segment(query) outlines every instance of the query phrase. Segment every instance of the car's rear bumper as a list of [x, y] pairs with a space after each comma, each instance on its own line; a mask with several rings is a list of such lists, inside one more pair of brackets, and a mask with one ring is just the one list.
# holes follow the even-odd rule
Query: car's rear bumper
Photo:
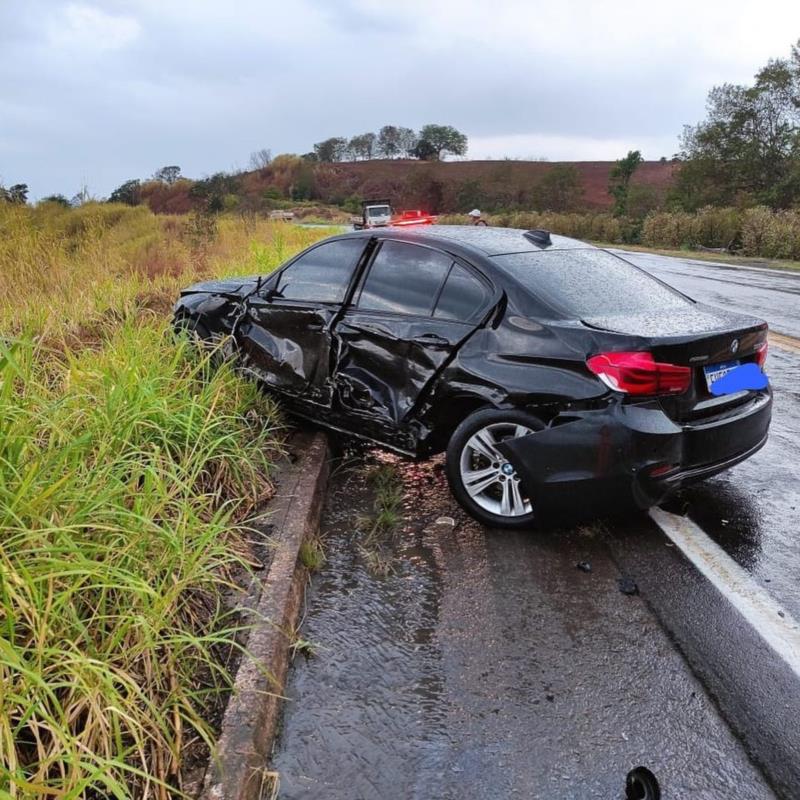
[[671, 420], [655, 400], [633, 405], [613, 400], [604, 408], [559, 415], [551, 428], [500, 444], [498, 448], [516, 468], [524, 488], [540, 512], [559, 511], [599, 512], [617, 509], [632, 502], [642, 508], [654, 505], [679, 486], [720, 472], [747, 458], [765, 444], [771, 417], [772, 397], [769, 390], [753, 394], [745, 403], [711, 417], [679, 424]]

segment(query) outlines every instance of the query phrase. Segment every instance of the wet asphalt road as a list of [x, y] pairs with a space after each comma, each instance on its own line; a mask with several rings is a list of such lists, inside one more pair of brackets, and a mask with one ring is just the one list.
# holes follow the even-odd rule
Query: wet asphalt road
[[774, 408], [769, 442], [758, 454], [727, 472], [681, 492], [666, 507], [689, 516], [800, 620], [800, 524], [800, 487], [797, 482], [800, 471], [800, 274], [759, 269], [744, 269], [642, 253], [619, 251], [623, 256], [697, 300], [760, 316], [767, 320], [772, 330], [798, 338], [798, 353], [771, 346], [767, 367], [774, 392]]
[[[621, 574], [610, 555], [602, 524], [532, 536], [485, 530], [462, 514], [450, 496], [439, 466], [400, 464], [408, 521], [388, 542], [389, 575], [374, 574], [358, 546], [365, 540], [353, 528], [359, 514], [369, 507], [363, 492], [363, 468], [336, 476], [323, 523], [328, 562], [311, 585], [303, 636], [318, 645], [317, 655], [292, 667], [282, 735], [272, 765], [281, 775], [281, 798], [368, 799], [555, 798], [624, 798], [624, 778], [629, 769], [644, 763], [658, 776], [665, 798], [770, 798], [775, 796], [641, 597], [621, 594], [616, 583]], [[455, 525], [435, 523], [442, 515], [453, 517]], [[578, 570], [577, 562], [591, 563], [591, 573]]]
[[749, 268], [727, 264], [669, 257], [648, 253], [611, 249], [627, 259], [683, 292], [699, 301], [764, 318], [769, 322], [771, 329], [800, 339], [800, 272], [770, 270], [757, 267]]
[[[577, 529], [522, 535], [486, 531], [459, 513], [435, 465], [404, 465], [401, 470], [407, 498], [407, 523], [391, 542], [393, 573], [382, 577], [371, 573], [358, 548], [354, 524], [360, 493], [340, 475], [326, 518], [329, 562], [311, 586], [304, 636], [320, 644], [318, 655], [293, 669], [283, 735], [275, 758], [284, 798], [504, 798], [621, 798], [625, 772], [641, 762], [660, 778], [664, 798], [772, 798], [767, 779], [781, 797], [800, 797], [797, 771], [783, 768], [800, 762], [796, 721], [800, 699], [798, 676], [766, 651], [758, 637], [645, 517], [622, 523], [607, 520]], [[772, 347], [767, 365], [776, 395], [770, 442], [756, 456], [726, 473], [680, 493], [665, 506], [690, 517], [795, 618], [800, 618], [797, 464], [800, 458], [800, 354]], [[631, 253], [626, 257], [699, 300], [764, 316], [778, 332], [800, 338], [800, 276]], [[615, 582], [622, 572], [635, 574], [643, 596], [620, 595]], [[453, 517], [456, 526], [432, 524], [442, 515]], [[590, 574], [575, 569], [580, 560], [592, 563]]]

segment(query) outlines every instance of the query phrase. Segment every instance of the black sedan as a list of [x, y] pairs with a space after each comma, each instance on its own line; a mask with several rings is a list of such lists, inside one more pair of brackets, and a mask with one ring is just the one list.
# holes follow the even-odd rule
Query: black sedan
[[717, 473], [754, 454], [767, 440], [772, 397], [763, 369], [767, 348], [767, 325], [763, 321], [699, 304], [610, 252], [543, 231], [444, 226], [413, 230], [390, 228], [339, 235], [312, 246], [268, 276], [203, 283], [185, 289], [175, 307], [176, 325], [236, 356], [239, 367], [281, 396], [292, 413], [420, 459], [446, 450], [447, 474], [454, 495], [469, 513], [489, 526], [522, 528], [551, 511], [599, 511], [632, 502], [645, 509], [678, 486]]

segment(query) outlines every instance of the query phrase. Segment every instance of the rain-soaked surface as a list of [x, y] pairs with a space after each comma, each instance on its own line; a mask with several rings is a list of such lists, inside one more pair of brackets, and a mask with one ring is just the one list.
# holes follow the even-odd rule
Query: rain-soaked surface
[[800, 272], [780, 271], [757, 268], [747, 268], [688, 259], [682, 259], [632, 251], [613, 250], [632, 262], [697, 300], [746, 314], [755, 315], [767, 320], [773, 330], [792, 336], [800, 338]]
[[[774, 390], [773, 419], [768, 443], [758, 454], [729, 471], [683, 491], [665, 506], [670, 510], [688, 514], [739, 563], [753, 574], [757, 579], [796, 619], [800, 619], [800, 593], [798, 585], [798, 565], [800, 561], [800, 489], [797, 478], [800, 467], [800, 355], [772, 346], [766, 367]], [[624, 256], [663, 280], [700, 301], [763, 317], [773, 330], [800, 338], [800, 273], [734, 268], [643, 253], [625, 252]]]
[[[619, 574], [607, 552], [601, 527], [589, 525], [571, 530], [521, 534], [484, 530], [461, 513], [450, 496], [440, 465], [397, 462], [404, 492], [404, 522], [384, 539], [379, 570], [363, 532], [371, 501], [361, 462], [336, 470], [322, 525], [328, 561], [312, 581], [302, 635], [318, 648], [308, 661], [299, 656], [290, 674], [284, 724], [272, 765], [281, 773], [281, 798], [548, 798], [622, 798], [626, 771], [642, 763], [658, 776], [665, 798], [765, 798], [773, 796], [706, 694], [640, 598], [619, 593]], [[581, 561], [592, 566], [587, 573], [575, 567]]]

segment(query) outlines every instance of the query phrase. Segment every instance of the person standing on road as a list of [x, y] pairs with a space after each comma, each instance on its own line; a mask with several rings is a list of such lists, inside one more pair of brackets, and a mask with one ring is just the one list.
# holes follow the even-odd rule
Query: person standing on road
[[481, 214], [480, 210], [476, 208], [469, 212], [468, 217], [469, 215], [472, 225], [478, 225], [487, 226], [487, 222], [481, 218]]

